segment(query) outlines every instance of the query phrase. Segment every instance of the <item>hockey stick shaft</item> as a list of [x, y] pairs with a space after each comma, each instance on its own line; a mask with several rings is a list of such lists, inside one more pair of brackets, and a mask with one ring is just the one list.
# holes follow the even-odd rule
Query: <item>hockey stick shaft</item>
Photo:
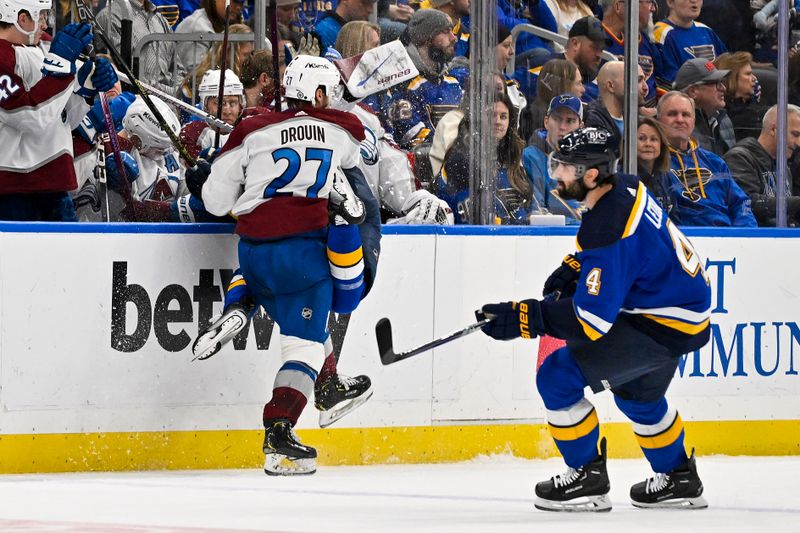
[[279, 59], [280, 55], [278, 47], [279, 42], [278, 35], [277, 0], [270, 0], [270, 4], [268, 10], [271, 25], [270, 32], [270, 40], [272, 48], [273, 78], [274, 108], [276, 112], [282, 112], [282, 95], [279, 71]]
[[133, 74], [130, 68], [125, 62], [116, 48], [107, 36], [102, 28], [97, 22], [93, 14], [86, 6], [83, 0], [75, 0], [81, 20], [90, 23], [105, 45], [117, 66], [124, 72], [135, 89], [154, 116], [160, 127], [167, 135], [181, 156], [187, 163], [191, 167], [197, 166], [195, 158], [190, 155], [179, 139], [177, 135], [169, 126], [161, 113], [151, 99], [147, 91]]
[[[121, 183], [120, 185], [123, 199], [127, 207], [132, 208], [133, 202], [131, 187], [123, 161], [116, 131], [107, 97], [104, 93], [99, 93], [100, 100], [103, 111], [104, 121], [108, 135], [119, 176]], [[131, 209], [132, 214], [135, 211]]]
[[[224, 89], [227, 66], [228, 40], [229, 36], [230, 6], [230, 0], [225, 0], [225, 18], [223, 40], [221, 51], [220, 64], [220, 75], [218, 91], [216, 119], [221, 120], [224, 103]], [[218, 151], [220, 140], [220, 131], [216, 129], [215, 134], [214, 148]]]
[[[218, 119], [213, 115], [156, 88], [144, 82], [138, 82], [151, 94], [155, 95], [186, 112], [198, 117], [211, 127], [220, 129], [225, 134], [230, 133], [234, 127]], [[118, 77], [124, 82], [132, 85], [133, 84], [123, 72], [117, 72]]]
[[432, 349], [443, 345], [473, 333], [493, 320], [489, 318], [481, 320], [446, 336], [439, 338], [407, 351], [398, 353], [394, 352], [393, 348], [391, 324], [388, 318], [382, 318], [376, 325], [376, 334], [381, 360], [383, 365], [389, 365], [414, 356]]

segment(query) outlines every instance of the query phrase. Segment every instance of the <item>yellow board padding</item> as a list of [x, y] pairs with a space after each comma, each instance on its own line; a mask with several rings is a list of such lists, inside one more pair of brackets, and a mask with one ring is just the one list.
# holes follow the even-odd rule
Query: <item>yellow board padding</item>
[[[262, 441], [264, 432], [257, 430], [186, 431], [119, 433], [0, 435], [0, 473], [30, 473], [100, 471], [259, 468], [263, 466]], [[558, 456], [546, 424], [535, 424], [484, 425], [310, 430], [298, 430], [300, 440], [317, 448], [320, 466], [341, 465], [439, 463], [465, 461], [484, 455], [502, 454], [526, 458], [546, 458]], [[758, 421], [686, 422], [686, 450], [696, 447], [698, 455], [800, 455], [800, 420]], [[626, 423], [601, 423], [601, 434], [608, 438], [608, 453], [610, 458], [641, 458], [642, 454], [630, 424]]]

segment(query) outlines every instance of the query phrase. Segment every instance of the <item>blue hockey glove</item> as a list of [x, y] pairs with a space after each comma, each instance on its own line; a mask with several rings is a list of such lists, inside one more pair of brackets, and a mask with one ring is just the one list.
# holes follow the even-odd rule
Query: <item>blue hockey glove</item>
[[577, 283], [580, 277], [581, 264], [579, 258], [569, 253], [563, 260], [561, 265], [552, 272], [545, 282], [543, 289], [543, 295], [548, 295], [556, 293], [556, 299], [572, 297], [575, 293], [577, 288]]
[[202, 149], [199, 154], [199, 158], [204, 160], [212, 164], [219, 152], [219, 149], [212, 147]]
[[76, 70], [75, 62], [84, 48], [93, 42], [91, 25], [83, 23], [79, 24], [73, 23], [67, 25], [57, 33], [50, 46], [49, 52], [45, 57], [42, 69], [44, 75], [64, 76], [74, 74]]
[[[98, 99], [90, 109], [76, 130], [90, 145], [94, 142], [98, 133], [106, 131], [105, 123], [101, 101]], [[124, 92], [109, 101], [109, 105], [115, 129], [118, 133], [122, 128], [122, 121], [128, 108], [135, 99], [135, 94], [128, 92]]]
[[517, 302], [508, 302], [484, 305], [480, 312], [487, 318], [495, 318], [480, 329], [487, 335], [498, 340], [511, 340], [519, 337], [530, 339], [546, 333], [539, 300], [530, 299]]
[[113, 88], [118, 80], [117, 74], [110, 61], [105, 58], [97, 58], [95, 62], [95, 67], [94, 72], [91, 77], [91, 82], [95, 89], [100, 92], [105, 92]]
[[204, 184], [210, 175], [211, 171], [211, 164], [203, 159], [198, 159], [195, 166], [186, 170], [185, 175], [185, 179], [187, 187], [191, 194], [198, 199], [202, 200], [202, 189]]
[[[108, 181], [108, 187], [116, 191], [121, 192], [122, 188], [121, 176], [116, 163], [116, 159], [112, 154], [108, 154], [105, 161], [106, 167], [106, 173]], [[135, 159], [128, 152], [122, 151], [120, 153], [126, 175], [128, 180], [130, 184], [137, 179], [140, 173], [138, 165]]]

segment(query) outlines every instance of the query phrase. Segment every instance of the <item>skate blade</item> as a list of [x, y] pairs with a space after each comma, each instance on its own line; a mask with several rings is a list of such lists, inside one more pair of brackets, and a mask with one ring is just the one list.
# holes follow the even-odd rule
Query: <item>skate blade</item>
[[708, 508], [708, 502], [701, 496], [694, 498], [683, 498], [654, 503], [645, 503], [633, 501], [631, 502], [634, 507], [645, 509], [665, 509], [688, 510], [698, 510]]
[[375, 390], [371, 387], [361, 395], [351, 400], [347, 400], [326, 411], [320, 411], [319, 420], [319, 424], [320, 428], [324, 428], [328, 427], [362, 405], [372, 397]]
[[264, 470], [267, 475], [274, 476], [310, 475], [316, 472], [316, 458], [298, 459], [292, 459], [283, 454], [273, 453], [268, 453], [265, 458]]
[[560, 512], [609, 512], [612, 508], [612, 504], [608, 494], [597, 496], [587, 496], [581, 497], [568, 501], [559, 501], [547, 500], [537, 496], [534, 501], [534, 506], [538, 509], [545, 511]]
[[237, 334], [244, 328], [246, 321], [241, 314], [235, 313], [217, 326], [211, 328], [203, 334], [199, 335], [193, 344], [192, 351], [195, 356], [191, 361], [200, 360], [205, 360], [218, 353], [226, 342]]

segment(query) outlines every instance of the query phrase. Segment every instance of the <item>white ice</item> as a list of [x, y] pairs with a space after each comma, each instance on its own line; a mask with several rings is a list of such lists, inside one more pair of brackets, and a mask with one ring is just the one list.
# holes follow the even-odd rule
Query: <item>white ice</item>
[[268, 477], [260, 470], [57, 474], [0, 476], [0, 532], [168, 533], [257, 531], [265, 533], [318, 532], [379, 533], [383, 532], [448, 533], [616, 532], [667, 531], [680, 533], [766, 531], [770, 533], [800, 530], [800, 457], [698, 457], [698, 469], [705, 486], [709, 509], [692, 511], [641, 510], [631, 507], [627, 496], [630, 485], [643, 479], [648, 470], [644, 460], [609, 460], [613, 511], [602, 514], [569, 514], [537, 511], [532, 505], [534, 483], [564, 470], [560, 460], [524, 460], [506, 457], [492, 457], [465, 463], [441, 465], [405, 465], [350, 467], [323, 467], [313, 476], [290, 478]]

